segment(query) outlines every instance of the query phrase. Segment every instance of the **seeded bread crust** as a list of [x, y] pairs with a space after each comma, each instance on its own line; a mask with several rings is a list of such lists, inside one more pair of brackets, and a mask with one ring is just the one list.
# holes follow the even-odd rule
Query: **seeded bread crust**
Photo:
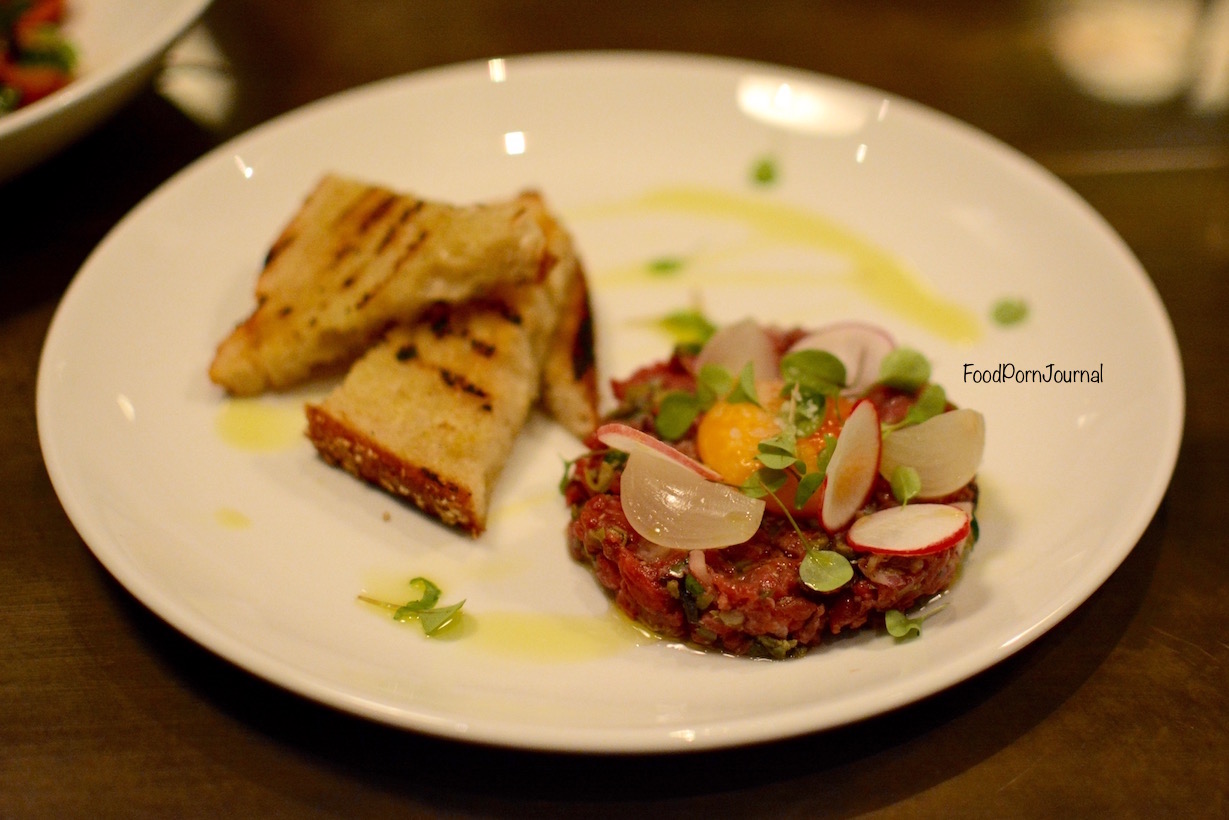
[[[591, 412], [586, 406], [588, 367], [572, 351], [588, 345], [588, 359], [592, 359], [591, 341], [586, 341], [583, 316], [569, 316], [561, 328], [560, 316], [589, 304], [582, 269], [567, 233], [542, 209], [542, 227], [548, 239], [537, 282], [497, 287], [465, 303], [434, 302], [416, 322], [394, 326], [351, 367], [344, 380], [320, 402], [307, 407], [308, 436], [326, 461], [409, 502], [446, 523], [476, 536], [485, 531], [492, 492], [521, 428], [539, 399], [551, 412], [569, 413], [569, 426], [588, 432], [590, 411], [596, 418], [596, 392]], [[541, 391], [548, 361], [561, 368], [565, 356], [557, 350], [566, 343], [566, 363], [548, 401]]]
[[409, 464], [376, 441], [357, 431], [347, 423], [317, 406], [309, 405], [306, 410], [310, 438], [325, 461], [398, 497], [404, 498], [445, 524], [464, 530], [476, 536], [481, 533], [483, 524], [474, 516], [475, 502], [471, 493], [454, 482], [446, 480], [424, 467]]

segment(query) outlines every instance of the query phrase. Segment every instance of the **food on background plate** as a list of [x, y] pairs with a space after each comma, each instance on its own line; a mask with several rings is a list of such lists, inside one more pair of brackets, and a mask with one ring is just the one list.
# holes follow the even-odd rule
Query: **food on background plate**
[[949, 588], [976, 538], [977, 471], [984, 446], [984, 420], [978, 411], [953, 407], [941, 386], [930, 381], [930, 362], [877, 327], [856, 323], [835, 324], [813, 332], [762, 326], [748, 320], [719, 329], [701, 346], [678, 346], [669, 359], [645, 366], [612, 386], [619, 405], [586, 441], [588, 451], [569, 465], [562, 488], [571, 513], [568, 538], [571, 555], [588, 566], [624, 613], [662, 635], [732, 654], [780, 658], [799, 655], [833, 636], [886, 623], [890, 630], [919, 628], [905, 613]]
[[65, 18], [67, 5], [64, 0], [0, 0], [0, 115], [35, 102], [65, 86], [73, 79], [77, 61], [75, 50], [62, 34], [61, 26]]
[[597, 426], [598, 400], [589, 296], [584, 269], [568, 233], [534, 191], [509, 200], [463, 207], [430, 202], [332, 175], [320, 183], [273, 245], [257, 284], [257, 309], [220, 345], [209, 376], [233, 394], [248, 395], [295, 385], [331, 368], [345, 367], [345, 376], [321, 401], [307, 404], [308, 436], [324, 460], [413, 504], [445, 523], [476, 536], [485, 530], [491, 492], [535, 402], [574, 435], [583, 438]]

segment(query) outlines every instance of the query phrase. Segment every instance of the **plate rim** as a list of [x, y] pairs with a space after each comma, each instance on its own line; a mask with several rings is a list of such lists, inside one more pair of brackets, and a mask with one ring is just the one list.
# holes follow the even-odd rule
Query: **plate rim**
[[849, 80], [801, 68], [736, 58], [668, 52], [622, 51], [570, 51], [540, 53], [502, 58], [552, 71], [579, 62], [595, 66], [605, 61], [643, 65], [665, 62], [708, 70], [773, 70], [884, 96], [910, 106], [913, 111], [994, 149], [995, 156], [1008, 158], [1032, 177], [1040, 179], [1093, 220], [1132, 272], [1166, 334], [1177, 389], [1167, 403], [1177, 422], [1167, 440], [1150, 486], [1146, 513], [1140, 512], [1131, 543], [1089, 579], [1086, 589], [1029, 626], [989, 664], [967, 658], [960, 673], [943, 675], [922, 690], [881, 709], [864, 709], [841, 721], [799, 726], [794, 733], [757, 733], [750, 718], [723, 724], [710, 734], [687, 743], [664, 741], [660, 733], [603, 731], [598, 743], [587, 730], [555, 731], [554, 736], [529, 742], [513, 736], [516, 727], [494, 726], [457, 728], [456, 722], [412, 713], [312, 679], [287, 682], [276, 675], [276, 664], [257, 650], [216, 631], [203, 641], [190, 614], [161, 602], [163, 595], [105, 549], [102, 555], [81, 529], [80, 522], [87, 519], [56, 460], [48, 399], [51, 389], [52, 356], [79, 290], [126, 226], [139, 222], [142, 214], [157, 207], [162, 195], [193, 174], [202, 173], [222, 154], [234, 152], [238, 144], [267, 137], [274, 131], [312, 118], [316, 112], [356, 98], [423, 82], [446, 82], [486, 67], [488, 60], [468, 60], [397, 75], [338, 92], [279, 115], [216, 146], [158, 186], [116, 224], [88, 256], [62, 296], [49, 325], [40, 358], [36, 387], [36, 417], [44, 463], [58, 498], [86, 546], [117, 580], [152, 612], [190, 640], [280, 688], [334, 708], [400, 728], [451, 739], [514, 748], [591, 753], [618, 752], [665, 752], [734, 746], [833, 729], [929, 697], [1005, 660], [1053, 628], [1099, 589], [1134, 549], [1161, 505], [1176, 466], [1185, 423], [1185, 381], [1174, 325], [1155, 285], [1129, 247], [1101, 215], [1060, 178], [1013, 147], [967, 123], [920, 103]]

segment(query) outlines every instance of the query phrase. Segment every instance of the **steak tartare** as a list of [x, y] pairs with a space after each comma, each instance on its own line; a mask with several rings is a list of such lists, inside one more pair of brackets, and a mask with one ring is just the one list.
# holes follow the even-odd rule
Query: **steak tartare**
[[[668, 359], [644, 367], [611, 385], [618, 405], [586, 443], [587, 452], [570, 464], [561, 489], [572, 514], [567, 537], [572, 557], [587, 565], [624, 613], [662, 636], [734, 655], [775, 658], [799, 656], [829, 636], [883, 625], [888, 612], [902, 613], [948, 588], [976, 538], [977, 483], [972, 471], [980, 461], [983, 431], [976, 425], [973, 442], [933, 445], [936, 436], [966, 435], [935, 429], [959, 427], [942, 390], [929, 382], [929, 363], [867, 326], [840, 326], [836, 333], [762, 328], [745, 323], [719, 331], [702, 348], [679, 346]], [[735, 505], [758, 504], [763, 514], [723, 542], [718, 531], [736, 514], [717, 515], [713, 547], [698, 546], [633, 519], [644, 515], [625, 503], [625, 472], [631, 459], [688, 464], [699, 490], [739, 488]], [[913, 506], [905, 534], [879, 512]], [[668, 521], [692, 514], [671, 506]], [[822, 355], [793, 356], [799, 350], [822, 350]], [[850, 495], [841, 487], [863, 480]], [[831, 360], [848, 360], [832, 371]]]

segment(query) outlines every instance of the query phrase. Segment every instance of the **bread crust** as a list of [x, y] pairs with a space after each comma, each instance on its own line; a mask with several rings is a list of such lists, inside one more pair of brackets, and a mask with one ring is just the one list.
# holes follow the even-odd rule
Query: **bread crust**
[[571, 280], [563, 299], [558, 325], [549, 347], [543, 369], [541, 402], [544, 410], [573, 435], [582, 440], [595, 430], [600, 420], [599, 395], [592, 307], [585, 270], [578, 260], [576, 273]]
[[380, 487], [390, 494], [407, 500], [444, 523], [476, 535], [480, 534], [485, 524], [474, 516], [474, 500], [471, 493], [454, 482], [446, 480], [425, 467], [409, 464], [377, 442], [314, 404], [306, 407], [309, 437], [324, 460], [358, 478]]
[[[444, 522], [477, 536], [485, 530], [492, 493], [519, 432], [542, 394], [548, 361], [567, 362], [551, 389], [551, 409], [567, 406], [577, 430], [589, 424], [587, 411], [579, 407], [587, 393], [587, 364], [577, 381], [573, 349], [590, 344], [582, 328], [587, 318], [588, 299], [581, 266], [568, 235], [542, 208], [543, 228], [548, 240], [536, 282], [495, 287], [464, 303], [434, 302], [416, 321], [394, 326], [352, 366], [343, 381], [319, 403], [308, 406], [308, 435], [325, 460], [404, 499]], [[572, 316], [568, 311], [584, 307], [585, 314]], [[561, 315], [568, 318], [561, 334]]]
[[323, 460], [416, 506], [442, 522], [476, 536], [485, 530], [492, 491], [524, 423], [537, 404], [577, 437], [586, 437], [598, 423], [598, 394], [590, 298], [583, 268], [569, 235], [536, 191], [527, 191], [507, 200], [466, 207], [433, 202], [329, 174], [316, 186], [270, 248], [256, 286], [256, 309], [221, 342], [210, 368], [210, 378], [236, 396], [293, 386], [320, 373], [340, 370], [345, 378], [320, 401], [306, 405], [307, 434]]

